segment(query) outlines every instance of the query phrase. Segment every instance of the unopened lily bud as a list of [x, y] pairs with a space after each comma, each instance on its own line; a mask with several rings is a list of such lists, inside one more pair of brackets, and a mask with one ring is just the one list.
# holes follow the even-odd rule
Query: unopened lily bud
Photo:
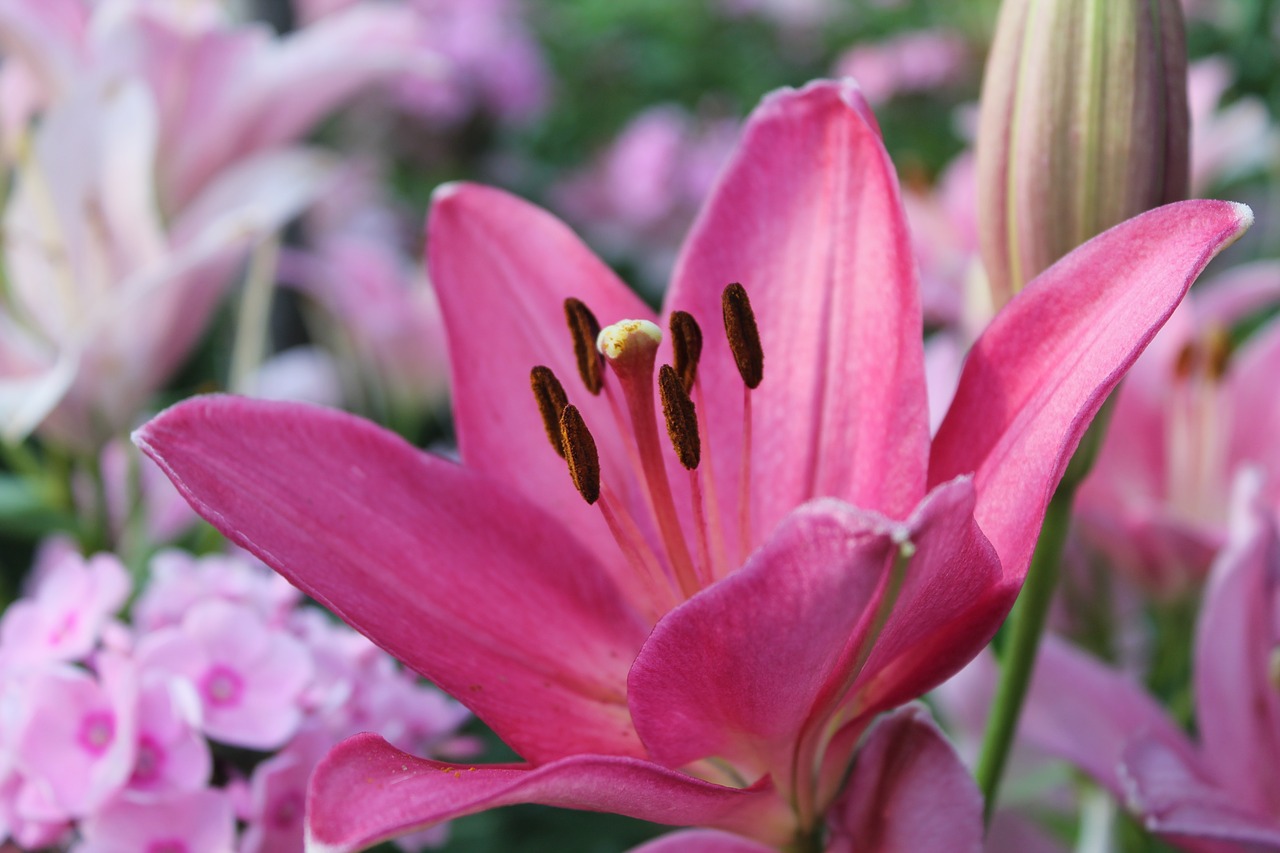
[[1025, 283], [1075, 247], [1117, 223], [1151, 208], [1186, 197], [1189, 167], [1185, 34], [1179, 0], [1004, 0], [984, 80], [977, 147], [979, 224], [982, 254], [997, 308], [1009, 300]]

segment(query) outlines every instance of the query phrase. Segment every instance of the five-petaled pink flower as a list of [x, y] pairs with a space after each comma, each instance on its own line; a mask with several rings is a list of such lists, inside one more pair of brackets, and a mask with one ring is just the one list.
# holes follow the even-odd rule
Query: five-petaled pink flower
[[[204, 517], [395, 655], [462, 700], [529, 763], [475, 768], [416, 759], [367, 734], [348, 739], [322, 761], [311, 782], [308, 835], [312, 851], [353, 850], [424, 825], [499, 805], [533, 801], [729, 831], [769, 845], [810, 844], [826, 830], [834, 847], [862, 831], [913, 832], [911, 850], [980, 850], [977, 790], [950, 784], [952, 804], [904, 795], [938, 768], [882, 786], [864, 775], [896, 764], [874, 753], [845, 784], [853, 756], [874, 719], [952, 675], [990, 639], [1021, 585], [1047, 501], [1090, 418], [1211, 256], [1248, 226], [1248, 209], [1216, 201], [1167, 206], [1117, 227], [1065, 258], [1010, 304], [974, 346], [946, 420], [929, 442], [919, 294], [895, 176], [870, 109], [854, 84], [823, 82], [769, 96], [748, 122], [742, 142], [686, 244], [659, 319], [562, 225], [544, 212], [497, 190], [457, 184], [438, 191], [428, 226], [429, 264], [449, 332], [461, 466], [420, 452], [386, 431], [337, 411], [228, 398], [201, 398], [170, 409], [135, 436]], [[659, 408], [653, 369], [699, 337], [680, 311], [701, 324], [701, 360], [661, 379], [667, 406]], [[937, 736], [889, 718], [906, 735], [868, 739], [864, 750], [921, 751]], [[604, 321], [599, 357], [585, 345], [595, 325], [582, 306]], [[746, 286], [758, 330], [758, 352], [745, 306], [730, 281]], [[684, 463], [662, 436], [664, 413]], [[658, 343], [658, 326], [675, 318], [675, 333]]]

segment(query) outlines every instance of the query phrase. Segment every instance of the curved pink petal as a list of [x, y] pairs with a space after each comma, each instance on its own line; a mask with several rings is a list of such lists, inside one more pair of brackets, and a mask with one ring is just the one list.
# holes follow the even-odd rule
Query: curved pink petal
[[541, 761], [581, 752], [641, 754], [625, 704], [625, 673], [646, 631], [595, 561], [557, 522], [498, 482], [418, 451], [392, 434], [344, 413], [312, 406], [203, 396], [173, 407], [137, 431], [135, 442], [161, 466], [200, 515], [395, 656], [461, 699], [527, 759]]
[[860, 711], [864, 713], [888, 709], [918, 697], [961, 670], [990, 641], [1013, 603], [1014, 592], [1001, 582], [1001, 566], [994, 549], [974, 520], [975, 492], [970, 478], [960, 478], [933, 489], [906, 523], [914, 553], [907, 564], [902, 587], [855, 690]]
[[1124, 750], [1121, 777], [1125, 798], [1132, 809], [1139, 814], [1146, 829], [1176, 842], [1181, 848], [1198, 853], [1235, 853], [1239, 851], [1280, 851], [1280, 822], [1271, 809], [1258, 812], [1240, 800], [1239, 794], [1210, 782], [1181, 756], [1155, 737], [1138, 737]]
[[776, 842], [785, 841], [790, 813], [766, 780], [747, 790], [714, 785], [642, 760], [612, 756], [577, 755], [535, 768], [515, 765], [481, 766], [450, 764], [415, 757], [396, 749], [375, 734], [363, 733], [343, 741], [319, 763], [311, 781], [308, 797], [308, 852], [319, 853], [360, 850], [374, 843], [436, 823], [504, 805], [535, 803], [584, 810], [613, 812], [659, 823], [727, 828]]
[[[713, 754], [757, 773], [789, 767], [796, 742], [819, 697], [835, 693], [872, 621], [868, 606], [876, 600], [897, 549], [893, 538], [897, 525], [882, 516], [830, 499], [813, 501], [790, 514], [744, 566], [668, 614], [658, 623], [633, 665], [629, 678], [629, 697], [637, 730], [653, 758], [676, 767]], [[787, 790], [791, 779], [776, 779]]]
[[830, 811], [832, 836], [827, 853], [851, 853], [870, 850], [879, 853], [981, 853], [983, 845], [982, 797], [969, 772], [923, 708], [915, 707], [898, 711], [876, 723], [863, 746], [846, 792]]
[[1157, 740], [1187, 763], [1197, 762], [1187, 736], [1167, 717], [1159, 704], [1134, 682], [1053, 635], [1044, 636], [1019, 727], [1020, 736], [1044, 750], [1078, 766], [1123, 801], [1124, 792], [1119, 773], [1123, 754], [1131, 740], [1140, 735]]
[[905, 517], [924, 495], [928, 419], [923, 374], [922, 319], [912, 253], [895, 174], [867, 104], [853, 81], [813, 83], [800, 90], [783, 90], [768, 96], [749, 119], [739, 148], [695, 226], [678, 264], [666, 308], [688, 310], [703, 324], [705, 343], [699, 374], [710, 424], [709, 449], [722, 495], [737, 495], [742, 438], [741, 418], [743, 387], [722, 332], [720, 294], [728, 282], [741, 282], [751, 296], [764, 352], [764, 379], [753, 393], [753, 472], [752, 519], [757, 544], [789, 510], [812, 497], [833, 496], [896, 518]]
[[[672, 612], [658, 624], [633, 665], [629, 679], [630, 701], [638, 732], [653, 758], [675, 766], [715, 754], [758, 772], [790, 766], [801, 735], [827, 718], [852, 690], [860, 713], [870, 713], [913, 698], [959, 669], [990, 639], [1007, 609], [1009, 594], [992, 595], [1000, 580], [998, 559], [972, 520], [973, 484], [964, 478], [938, 488], [904, 524], [833, 500], [816, 500], [787, 516], [745, 566]], [[878, 636], [871, 636], [900, 544], [909, 541], [915, 549], [888, 622]], [[780, 788], [788, 789], [792, 780], [776, 778]]]
[[633, 849], [628, 853], [776, 853], [776, 848], [766, 846], [740, 836], [714, 830], [700, 830], [683, 831], [666, 835]]
[[467, 465], [503, 481], [507, 488], [545, 506], [608, 564], [618, 564], [618, 548], [596, 508], [587, 505], [572, 485], [565, 463], [550, 446], [530, 385], [530, 370], [538, 364], [550, 367], [564, 386], [570, 402], [579, 408], [599, 447], [603, 484], [625, 494], [635, 479], [621, 435], [604, 397], [592, 397], [579, 378], [570, 331], [564, 315], [564, 300], [572, 296], [585, 302], [604, 326], [622, 319], [653, 319], [653, 313], [563, 224], [547, 212], [498, 189], [455, 183], [440, 188], [434, 197], [427, 231], [429, 270], [447, 327], [459, 450]]
[[1276, 635], [1276, 605], [1280, 598], [1280, 544], [1273, 510], [1259, 499], [1260, 476], [1245, 475], [1237, 484], [1230, 542], [1214, 564], [1196, 632], [1193, 672], [1196, 702], [1196, 719], [1205, 764], [1224, 791], [1240, 804], [1265, 815], [1280, 799], [1280, 704], [1272, 674]]
[[934, 440], [929, 471], [930, 483], [939, 483], [965, 473], [975, 472], [978, 522], [999, 553], [1007, 579], [1018, 584], [1025, 575], [1047, 503], [1090, 420], [1210, 259], [1243, 232], [1253, 220], [1247, 207], [1226, 202], [1194, 201], [1164, 206], [1118, 225], [1070, 253], [1031, 282], [995, 319], [970, 351], [954, 400]]

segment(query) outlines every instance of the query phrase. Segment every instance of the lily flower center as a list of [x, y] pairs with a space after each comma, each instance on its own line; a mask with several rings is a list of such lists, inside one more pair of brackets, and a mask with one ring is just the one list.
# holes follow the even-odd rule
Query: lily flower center
[[[701, 327], [688, 312], [676, 312], [669, 318], [674, 364], [656, 365], [664, 332], [650, 320], [624, 319], [602, 328], [584, 302], [566, 299], [565, 309], [580, 376], [587, 392], [606, 398], [613, 423], [588, 425], [550, 369], [540, 365], [531, 370], [531, 384], [552, 448], [566, 460], [573, 483], [588, 504], [596, 505], [633, 572], [647, 593], [655, 618], [729, 572], [747, 554], [751, 540], [749, 491], [751, 392], [762, 380], [763, 353], [750, 303], [741, 284], [727, 286], [722, 299], [726, 335], [744, 384], [742, 483], [736, 531], [726, 531], [713, 478], [704, 462], [707, 426], [698, 376], [702, 344]], [[593, 430], [610, 429], [623, 436], [631, 482], [604, 482]], [[671, 455], [687, 473], [687, 484], [672, 481]], [[731, 564], [727, 540], [735, 533], [739, 552]]]
[[1223, 381], [1231, 355], [1231, 345], [1226, 330], [1216, 326], [1203, 336], [1184, 345], [1175, 361], [1166, 422], [1166, 461], [1168, 502], [1174, 513], [1185, 520], [1200, 523], [1220, 523], [1226, 520], [1230, 484], [1229, 457], [1230, 413]]

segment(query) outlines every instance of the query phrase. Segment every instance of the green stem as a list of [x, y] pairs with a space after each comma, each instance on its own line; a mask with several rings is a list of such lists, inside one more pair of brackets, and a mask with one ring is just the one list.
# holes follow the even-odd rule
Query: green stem
[[1045, 621], [1058, 579], [1060, 560], [1069, 525], [1076, 483], [1064, 480], [1050, 501], [1043, 526], [1023, 588], [1010, 616], [1010, 635], [1003, 659], [999, 683], [983, 740], [975, 775], [985, 800], [984, 817], [989, 824], [997, 799], [998, 789], [1029, 683]]

